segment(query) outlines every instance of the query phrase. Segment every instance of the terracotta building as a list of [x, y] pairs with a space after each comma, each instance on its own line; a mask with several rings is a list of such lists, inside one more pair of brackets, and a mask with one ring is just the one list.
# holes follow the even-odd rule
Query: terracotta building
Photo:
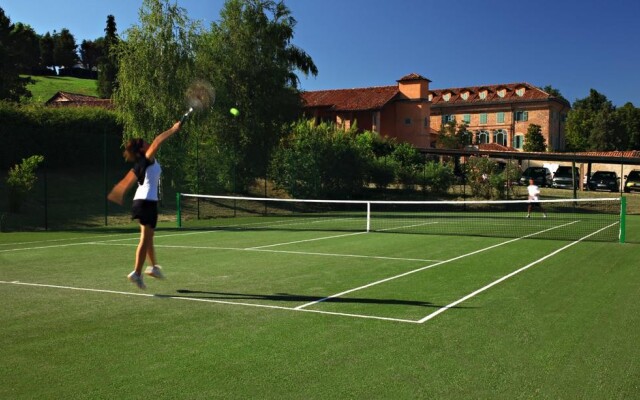
[[442, 89], [430, 89], [430, 80], [420, 75], [413, 73], [398, 79], [397, 85], [365, 88], [312, 91], [302, 93], [305, 116], [319, 121], [331, 121], [347, 129], [356, 123], [359, 130], [369, 130], [410, 143], [419, 148], [436, 147], [439, 134], [444, 124], [454, 119], [459, 124], [463, 122], [467, 125], [471, 144], [494, 144], [519, 150], [523, 148], [525, 135], [530, 124], [540, 125], [549, 151], [564, 151], [564, 121], [570, 106], [566, 100], [551, 95], [528, 83], [518, 83]]

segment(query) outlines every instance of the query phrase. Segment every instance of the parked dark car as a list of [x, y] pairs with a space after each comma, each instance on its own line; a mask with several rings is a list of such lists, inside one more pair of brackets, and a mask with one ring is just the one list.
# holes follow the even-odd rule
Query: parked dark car
[[534, 179], [535, 184], [541, 187], [550, 186], [552, 182], [552, 178], [550, 170], [544, 167], [528, 167], [523, 173], [520, 179], [520, 185], [529, 185], [529, 180]]
[[560, 166], [556, 171], [553, 176], [552, 185], [555, 188], [564, 188], [571, 189], [579, 187], [580, 177], [579, 171], [577, 167], [574, 167], [572, 173], [572, 167], [568, 166]]
[[612, 192], [616, 192], [619, 188], [619, 179], [616, 172], [608, 171], [596, 171], [591, 177], [588, 181], [588, 189], [593, 191], [602, 190], [608, 190]]
[[633, 170], [628, 174], [630, 175], [625, 176], [624, 191], [624, 192], [628, 193], [632, 191], [640, 191], [640, 170]]

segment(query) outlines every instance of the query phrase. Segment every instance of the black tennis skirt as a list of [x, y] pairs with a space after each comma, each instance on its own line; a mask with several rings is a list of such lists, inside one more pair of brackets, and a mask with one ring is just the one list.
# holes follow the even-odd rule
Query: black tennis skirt
[[158, 217], [158, 212], [157, 201], [143, 200], [134, 200], [132, 204], [131, 215], [132, 219], [136, 219], [139, 220], [140, 224], [145, 226], [149, 226], [154, 229], [156, 228]]

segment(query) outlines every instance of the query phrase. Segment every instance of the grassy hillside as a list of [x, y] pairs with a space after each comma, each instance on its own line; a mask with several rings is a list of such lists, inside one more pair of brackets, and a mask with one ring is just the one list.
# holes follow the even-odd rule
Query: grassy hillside
[[97, 89], [97, 80], [75, 78], [71, 77], [45, 76], [33, 76], [31, 77], [36, 83], [28, 85], [28, 88], [31, 92], [33, 96], [32, 101], [36, 103], [44, 103], [53, 96], [56, 92], [61, 91], [94, 96], [98, 96]]

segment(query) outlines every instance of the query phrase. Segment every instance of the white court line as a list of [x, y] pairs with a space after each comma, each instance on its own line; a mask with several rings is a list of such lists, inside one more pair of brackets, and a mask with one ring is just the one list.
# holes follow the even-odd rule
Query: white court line
[[[68, 241], [75, 240], [83, 240], [96, 238], [107, 237], [111, 237], [116, 236], [113, 234], [106, 235], [101, 235], [81, 237], [62, 238], [56, 239], [48, 239], [40, 241], [17, 242], [7, 243], [0, 243], [0, 246], [10, 246], [17, 245], [32, 244], [36, 244], [52, 242]], [[126, 235], [130, 235], [134, 234], [139, 236], [139, 232], [131, 232]], [[126, 234], [121, 234], [124, 235]]]
[[[0, 250], [0, 253], [7, 252], [23, 251], [44, 249], [57, 248], [81, 245], [90, 245], [106, 243], [129, 240], [139, 240], [139, 233], [136, 233], [134, 237], [123, 238], [107, 240], [98, 242], [96, 241], [90, 241], [75, 243], [43, 246], [29, 247], [20, 248], [12, 249], [8, 249]], [[222, 232], [219, 230], [209, 230], [205, 231], [187, 232], [173, 234], [159, 235], [154, 236], [156, 239], [165, 237], [178, 236], [184, 236], [198, 234]]]
[[432, 221], [434, 222], [428, 222], [417, 224], [410, 225], [397, 227], [372, 230], [375, 232], [382, 232], [396, 230], [404, 229], [421, 226], [434, 224], [438, 224], [440, 222], [436, 221]]
[[300, 243], [315, 241], [336, 238], [350, 236], [365, 234], [368, 232], [364, 231], [362, 232], [358, 232], [346, 234], [336, 235], [310, 239], [281, 243], [273, 244], [269, 245], [246, 248], [246, 250], [257, 250], [266, 248], [286, 245]]
[[[170, 248], [202, 250], [222, 250], [239, 251], [262, 252], [279, 253], [303, 255], [324, 256], [335, 257], [358, 258], [375, 259], [399, 261], [435, 262], [441, 261], [439, 260], [396, 257], [376, 256], [351, 254], [329, 253], [294, 251], [263, 249], [242, 248], [232, 247], [210, 246], [175, 245], [157, 245], [156, 243], [155, 248]], [[125, 246], [134, 247], [138, 244], [120, 244], [99, 242], [89, 243], [91, 244], [109, 246]]]
[[497, 284], [506, 280], [553, 256], [578, 243], [596, 234], [617, 224], [616, 222], [575, 241], [531, 263], [479, 289], [463, 297], [462, 298], [447, 305], [419, 320], [419, 323], [423, 323], [448, 310], [465, 301], [490, 288]]
[[180, 300], [202, 302], [262, 308], [312, 313], [369, 319], [398, 322], [417, 324], [419, 321], [404, 319], [347, 313], [331, 312], [316, 310], [299, 310], [295, 308], [260, 304], [226, 301], [222, 300], [198, 298], [178, 296], [128, 292], [67, 286], [46, 284], [30, 283], [15, 281], [0, 281], [0, 284], [15, 285], [70, 290], [121, 295], [130, 296], [136, 296], [166, 299]]
[[578, 220], [547, 229], [541, 231], [503, 242], [449, 259], [400, 274], [364, 285], [359, 287], [347, 290], [321, 299], [298, 306], [297, 309], [301, 309], [335, 298], [357, 291], [364, 289], [383, 283], [403, 277], [450, 262], [454, 261], [489, 250], [529, 237], [566, 226], [579, 222]]
[[12, 249], [8, 249], [0, 250], [0, 253], [13, 252], [21, 251], [38, 250], [42, 249], [59, 248], [75, 246], [81, 245], [92, 244], [92, 242], [82, 242], [80, 243], [63, 244], [55, 245], [41, 246]]
[[328, 256], [343, 257], [362, 258], [386, 260], [403, 261], [433, 262], [437, 262], [441, 260], [425, 259], [408, 258], [396, 257], [374, 256], [363, 255], [324, 253], [313, 252], [293, 251], [276, 250], [258, 249], [257, 250], [251, 249], [244, 249], [250, 251], [258, 251], [265, 252], [282, 253], [306, 255]]

